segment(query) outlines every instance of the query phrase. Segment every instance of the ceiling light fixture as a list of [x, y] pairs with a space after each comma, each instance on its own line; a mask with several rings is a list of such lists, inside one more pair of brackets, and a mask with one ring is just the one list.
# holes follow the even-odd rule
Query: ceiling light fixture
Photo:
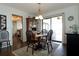
[[43, 16], [41, 14], [41, 10], [40, 5], [42, 4], [38, 3], [39, 8], [38, 9], [38, 16], [35, 17], [35, 19], [43, 19]]

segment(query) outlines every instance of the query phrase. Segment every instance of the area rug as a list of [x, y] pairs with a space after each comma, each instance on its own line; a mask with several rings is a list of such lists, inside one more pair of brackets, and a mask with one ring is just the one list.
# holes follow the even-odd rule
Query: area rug
[[30, 48], [28, 48], [28, 52], [26, 51], [27, 47], [27, 46], [24, 47], [16, 50], [12, 52], [15, 56], [51, 56], [53, 55], [53, 51], [54, 53], [57, 48], [58, 48], [59, 44], [55, 43], [52, 43], [53, 47], [52, 53], [48, 54], [48, 50], [46, 49], [47, 50], [41, 49], [43, 50], [38, 50], [34, 51], [34, 54], [32, 55], [32, 49]]

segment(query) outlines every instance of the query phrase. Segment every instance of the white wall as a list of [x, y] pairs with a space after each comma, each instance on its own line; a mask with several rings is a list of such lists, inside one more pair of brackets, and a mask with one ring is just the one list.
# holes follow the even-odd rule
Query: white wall
[[[21, 11], [14, 8], [9, 7], [4, 5], [0, 5], [0, 14], [2, 15], [6, 15], [7, 17], [7, 30], [9, 33], [9, 39], [11, 43], [11, 46], [13, 41], [12, 40], [12, 31], [13, 27], [12, 20], [12, 14], [23, 16], [23, 41], [27, 40], [26, 39], [26, 17], [30, 15], [26, 13]], [[7, 44], [2, 44], [5, 46]]]
[[[78, 24], [78, 7], [76, 6], [72, 6], [74, 7], [70, 7], [66, 9], [65, 10], [65, 21], [66, 31], [64, 32], [68, 33], [72, 33], [71, 32], [70, 30], [72, 30], [68, 27], [74, 24]], [[74, 20], [72, 21], [68, 21], [68, 17], [70, 16], [74, 16]]]
[[78, 9], [78, 25], [77, 23], [78, 27], [78, 34], [79, 32], [79, 6]]
[[[72, 6], [70, 7], [58, 10], [48, 13], [44, 14], [44, 16], [48, 18], [49, 17], [53, 17], [60, 14], [64, 13], [63, 23], [65, 23], [63, 25], [64, 29], [64, 33], [71, 33], [69, 26], [73, 25], [74, 24], [78, 24], [78, 21], [79, 17], [78, 19], [79, 13], [78, 6]], [[74, 20], [72, 21], [68, 21], [68, 17], [70, 16], [74, 16]], [[67, 43], [66, 40], [65, 34], [64, 36], [63, 34], [64, 40], [63, 38], [63, 43]]]

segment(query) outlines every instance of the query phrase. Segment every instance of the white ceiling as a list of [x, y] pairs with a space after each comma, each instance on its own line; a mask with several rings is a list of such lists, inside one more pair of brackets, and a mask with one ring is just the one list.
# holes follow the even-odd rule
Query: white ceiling
[[[36, 3], [3, 3], [3, 5], [9, 6], [15, 8], [16, 8], [22, 11], [27, 12], [30, 14], [35, 15], [39, 14], [37, 13], [38, 11], [38, 4]], [[46, 14], [45, 13], [53, 11], [64, 8], [74, 5], [79, 5], [76, 3], [41, 3], [41, 10], [42, 14]]]

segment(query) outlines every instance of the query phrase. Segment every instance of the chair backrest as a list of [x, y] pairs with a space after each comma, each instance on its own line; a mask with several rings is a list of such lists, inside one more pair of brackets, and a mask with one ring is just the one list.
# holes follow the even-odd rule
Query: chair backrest
[[0, 31], [0, 41], [8, 41], [9, 39], [9, 32], [7, 31]]
[[53, 35], [53, 30], [49, 30], [49, 32], [47, 34], [47, 40], [50, 41], [51, 41], [52, 33]]
[[32, 31], [28, 31], [26, 32], [27, 42], [29, 42], [30, 43], [32, 39]]

